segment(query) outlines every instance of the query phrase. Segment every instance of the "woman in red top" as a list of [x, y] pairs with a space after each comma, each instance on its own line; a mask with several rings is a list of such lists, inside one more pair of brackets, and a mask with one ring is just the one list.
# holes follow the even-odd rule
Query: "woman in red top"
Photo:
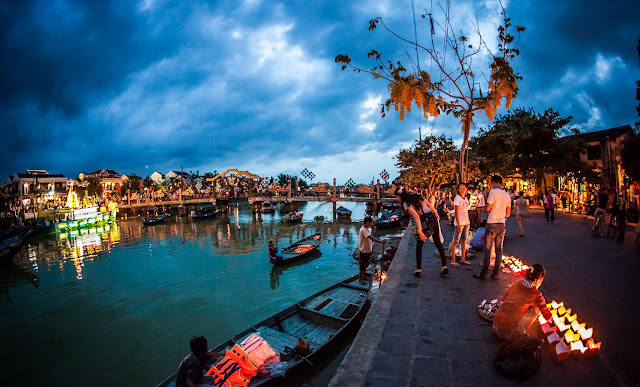
[[493, 330], [499, 338], [506, 340], [510, 340], [521, 334], [525, 334], [530, 325], [537, 317], [541, 312], [545, 319], [550, 320], [552, 316], [546, 305], [546, 301], [541, 293], [538, 289], [543, 282], [545, 272], [543, 266], [539, 264], [535, 264], [528, 270], [524, 279], [514, 282], [505, 292], [502, 299], [503, 303], [495, 314], [493, 322]]

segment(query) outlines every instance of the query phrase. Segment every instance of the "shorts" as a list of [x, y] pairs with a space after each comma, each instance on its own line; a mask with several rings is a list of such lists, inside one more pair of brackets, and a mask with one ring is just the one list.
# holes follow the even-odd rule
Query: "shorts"
[[359, 270], [363, 272], [366, 270], [370, 263], [371, 257], [372, 257], [372, 253], [366, 253], [360, 252], [359, 259]]
[[468, 224], [463, 226], [460, 234], [458, 234], [457, 230], [458, 232], [457, 226], [455, 226], [453, 236], [453, 241], [458, 242], [461, 240], [466, 241], [469, 231], [470, 225]]

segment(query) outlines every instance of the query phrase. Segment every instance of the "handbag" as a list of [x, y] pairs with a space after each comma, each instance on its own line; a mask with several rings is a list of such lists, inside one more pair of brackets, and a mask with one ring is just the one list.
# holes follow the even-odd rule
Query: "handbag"
[[[430, 223], [431, 218], [435, 219], [435, 215], [431, 212], [427, 213], [422, 213], [420, 216], [421, 225], [423, 234], [428, 238], [434, 234], [434, 231], [431, 226]], [[417, 226], [414, 225], [412, 230], [414, 237], [418, 242], [421, 241]]]

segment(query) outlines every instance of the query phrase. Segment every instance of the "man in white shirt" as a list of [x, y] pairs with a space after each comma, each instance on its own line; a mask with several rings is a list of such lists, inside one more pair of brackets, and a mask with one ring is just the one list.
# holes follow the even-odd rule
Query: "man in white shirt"
[[488, 216], [486, 230], [483, 266], [480, 272], [473, 275], [476, 278], [485, 279], [489, 269], [491, 254], [492, 250], [495, 244], [495, 265], [492, 277], [495, 281], [498, 279], [502, 257], [502, 246], [506, 228], [505, 229], [506, 218], [510, 216], [511, 210], [511, 198], [509, 194], [501, 189], [502, 185], [502, 178], [495, 174], [491, 179], [492, 189], [489, 194], [486, 205]]
[[364, 285], [365, 272], [370, 263], [370, 260], [372, 255], [373, 241], [383, 244], [383, 251], [385, 241], [372, 236], [369, 230], [373, 224], [371, 216], [364, 219], [363, 225], [359, 231], [359, 282]]
[[466, 199], [467, 187], [466, 183], [459, 183], [458, 190], [459, 194], [454, 198], [454, 235], [450, 247], [452, 266], [460, 266], [456, 261], [456, 257], [455, 250], [457, 245], [461, 240], [461, 263], [467, 265], [471, 264], [466, 259], [466, 241], [470, 226], [469, 211], [470, 204], [468, 199]]

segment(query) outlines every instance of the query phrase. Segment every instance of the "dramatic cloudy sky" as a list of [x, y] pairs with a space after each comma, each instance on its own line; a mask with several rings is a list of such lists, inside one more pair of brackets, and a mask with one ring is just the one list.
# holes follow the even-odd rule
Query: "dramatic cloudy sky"
[[[262, 175], [297, 174], [305, 167], [314, 171], [319, 181], [369, 180], [383, 169], [395, 172], [393, 154], [418, 138], [418, 125], [426, 132], [443, 133], [460, 142], [459, 124], [452, 118], [441, 116], [428, 122], [413, 113], [402, 123], [394, 112], [381, 119], [378, 104], [386, 99], [386, 84], [363, 74], [343, 71], [333, 61], [337, 54], [345, 53], [367, 68], [366, 52], [375, 47], [389, 59], [406, 61], [410, 48], [380, 30], [368, 32], [368, 21], [381, 14], [391, 27], [407, 37], [413, 34], [410, 0], [316, 1], [233, 0], [225, 1], [78, 1], [74, 0], [0, 1], [0, 174], [6, 175], [27, 169], [45, 169], [72, 177], [84, 171], [106, 168], [141, 174], [180, 168], [201, 172], [231, 168], [246, 169]], [[636, 122], [635, 80], [640, 79], [640, 66], [636, 48], [640, 27], [640, 5], [637, 1], [549, 0], [502, 0], [513, 23], [527, 27], [520, 44], [521, 54], [513, 66], [524, 78], [513, 107], [533, 107], [537, 112], [552, 107], [563, 115], [573, 115], [572, 125], [586, 132]], [[500, 18], [497, 0], [472, 1], [450, 0], [449, 7], [453, 25], [467, 34], [474, 28], [469, 22], [476, 19], [490, 48], [495, 49], [497, 24]], [[417, 14], [439, 7], [437, 1], [415, 1]], [[429, 33], [428, 24], [418, 18], [418, 40], [426, 43]], [[487, 71], [488, 56], [477, 58], [478, 71]], [[479, 115], [476, 130], [488, 122]], [[421, 67], [433, 70], [423, 56]]]

